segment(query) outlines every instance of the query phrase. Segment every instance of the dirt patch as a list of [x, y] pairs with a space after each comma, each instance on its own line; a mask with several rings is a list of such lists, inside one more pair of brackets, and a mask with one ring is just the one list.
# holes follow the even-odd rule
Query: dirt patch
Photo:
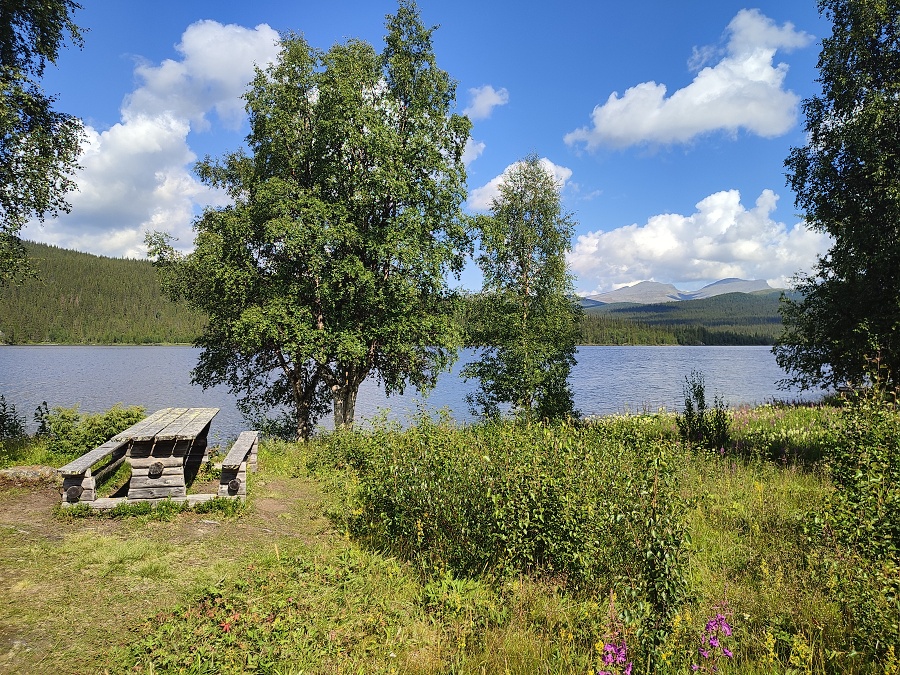
[[45, 485], [32, 485], [25, 487], [20, 485], [4, 484], [0, 486], [0, 524], [9, 525], [24, 528], [35, 526], [46, 528], [53, 520], [52, 514], [54, 507], [61, 499], [60, 493], [56, 487]]

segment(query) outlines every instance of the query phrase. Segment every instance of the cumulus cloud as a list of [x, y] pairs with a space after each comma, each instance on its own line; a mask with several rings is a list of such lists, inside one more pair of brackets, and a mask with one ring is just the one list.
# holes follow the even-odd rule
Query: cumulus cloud
[[[477, 211], [485, 211], [490, 209], [492, 201], [499, 196], [499, 188], [511, 170], [521, 163], [517, 162], [508, 167], [500, 174], [483, 186], [470, 191], [467, 205], [470, 210]], [[547, 173], [554, 178], [559, 188], [563, 189], [573, 174], [570, 169], [555, 164], [545, 157], [539, 161]]]
[[633, 224], [604, 232], [590, 232], [579, 236], [569, 256], [569, 263], [578, 275], [581, 287], [590, 292], [601, 292], [643, 280], [653, 280], [672, 283], [681, 288], [700, 282], [708, 283], [724, 278], [765, 279], [774, 287], [787, 287], [791, 276], [801, 270], [809, 271], [830, 245], [829, 237], [810, 229], [802, 222], [790, 227], [771, 218], [779, 197], [770, 190], [764, 190], [750, 209], [744, 207], [737, 189], [711, 194], [696, 205], [696, 212], [690, 215], [664, 214], [653, 216], [643, 225]]
[[87, 137], [76, 180], [79, 189], [68, 197], [73, 211], [41, 226], [31, 223], [22, 235], [64, 247], [113, 256], [142, 257], [145, 253], [144, 232], [151, 229], [171, 232], [184, 246], [192, 242], [191, 221], [200, 207], [225, 203], [223, 195], [202, 185], [190, 172], [196, 157], [188, 143], [189, 132], [211, 129], [210, 114], [214, 112], [218, 122], [231, 129], [238, 128], [244, 117], [242, 95], [254, 73], [254, 65], [264, 66], [278, 55], [278, 33], [265, 24], [252, 29], [202, 20], [188, 27], [176, 48], [182, 59], [166, 60], [157, 66], [142, 62], [134, 69], [141, 85], [123, 100], [120, 122], [102, 131], [87, 126]]
[[482, 154], [486, 146], [484, 142], [476, 141], [470, 137], [466, 142], [462, 157], [463, 163], [467, 166]]
[[[639, 144], [668, 144], [689, 142], [698, 135], [714, 131], [723, 131], [733, 134], [742, 129], [763, 137], [774, 137], [786, 133], [796, 122], [799, 97], [782, 86], [789, 67], [784, 63], [773, 63], [777, 51], [787, 51], [808, 45], [812, 38], [789, 23], [779, 26], [757, 10], [740, 10], [725, 30], [728, 38], [724, 54], [715, 65], [702, 67], [691, 83], [668, 96], [666, 85], [651, 81], [640, 83], [626, 90], [623, 96], [614, 91], [605, 103], [594, 108], [590, 125], [571, 132], [563, 138], [568, 145], [582, 144], [590, 151], [604, 146], [618, 148]], [[690, 60], [691, 66], [698, 68], [715, 58], [713, 48], [695, 48]]]
[[485, 85], [481, 87], [469, 89], [469, 93], [471, 101], [468, 107], [463, 110], [463, 114], [468, 116], [472, 121], [489, 118], [494, 108], [501, 105], [508, 103], [508, 91], [504, 88], [496, 90], [490, 85]]

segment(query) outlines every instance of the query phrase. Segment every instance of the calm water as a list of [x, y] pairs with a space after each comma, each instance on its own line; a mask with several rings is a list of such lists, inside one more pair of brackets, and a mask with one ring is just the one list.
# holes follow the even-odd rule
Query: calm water
[[[205, 390], [190, 384], [190, 370], [195, 366], [198, 352], [190, 347], [156, 347], [4, 346], [0, 348], [0, 393], [31, 421], [33, 410], [45, 399], [51, 407], [79, 405], [83, 412], [104, 411], [116, 403], [144, 406], [150, 412], [165, 407], [217, 407], [221, 409], [211, 428], [211, 441], [223, 441], [234, 437], [246, 427], [232, 397], [224, 387]], [[717, 392], [730, 405], [799, 398], [799, 393], [779, 390], [776, 383], [783, 375], [768, 347], [581, 347], [571, 380], [577, 408], [586, 415], [678, 408], [682, 404], [684, 379], [694, 368], [705, 375], [709, 400]], [[431, 411], [445, 407], [460, 421], [471, 420], [464, 398], [475, 386], [458, 378], [458, 369], [472, 358], [472, 351], [463, 351], [454, 372], [444, 374], [428, 398], [422, 398], [412, 389], [402, 396], [386, 398], [373, 379], [362, 384], [357, 405], [357, 420], [373, 416], [381, 409], [388, 409], [390, 418], [405, 421], [424, 403]]]

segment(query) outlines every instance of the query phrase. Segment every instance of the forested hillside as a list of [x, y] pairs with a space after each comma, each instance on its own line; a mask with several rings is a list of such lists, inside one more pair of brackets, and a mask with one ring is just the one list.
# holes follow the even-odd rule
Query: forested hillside
[[[162, 296], [153, 266], [148, 261], [109, 258], [28, 242], [28, 251], [39, 275], [22, 286], [0, 289], [0, 342], [10, 344], [42, 343], [111, 344], [189, 343], [200, 333], [204, 318], [184, 305], [175, 305]], [[645, 305], [625, 303], [610, 304], [586, 309], [582, 323], [581, 344], [601, 345], [771, 345], [782, 329], [778, 309], [779, 292], [751, 294], [733, 293], [706, 299]], [[466, 322], [464, 310], [459, 319]]]
[[704, 299], [654, 304], [642, 304], [620, 303], [591, 307], [585, 310], [582, 332], [582, 343], [587, 344], [771, 345], [783, 328], [778, 310], [781, 291], [755, 293], [731, 293]]
[[0, 288], [0, 341], [9, 344], [37, 343], [104, 344], [190, 343], [198, 335], [203, 324], [203, 317], [183, 306], [176, 306], [161, 295], [155, 269], [149, 261], [107, 258], [36, 243], [27, 243], [28, 255], [37, 270], [37, 277], [20, 286]]

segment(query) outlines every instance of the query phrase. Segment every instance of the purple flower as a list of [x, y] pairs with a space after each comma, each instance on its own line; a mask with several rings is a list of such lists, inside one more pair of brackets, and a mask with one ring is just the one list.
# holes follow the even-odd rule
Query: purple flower
[[713, 636], [709, 637], [708, 642], [709, 646], [713, 647], [714, 648], [719, 647], [720, 644], [718, 639], [716, 636]]
[[626, 666], [623, 672], [623, 675], [632, 675], [632, 662], [629, 662]]
[[722, 649], [723, 653], [727, 658], [731, 658], [733, 657], [733, 653], [728, 649], [724, 647]]

